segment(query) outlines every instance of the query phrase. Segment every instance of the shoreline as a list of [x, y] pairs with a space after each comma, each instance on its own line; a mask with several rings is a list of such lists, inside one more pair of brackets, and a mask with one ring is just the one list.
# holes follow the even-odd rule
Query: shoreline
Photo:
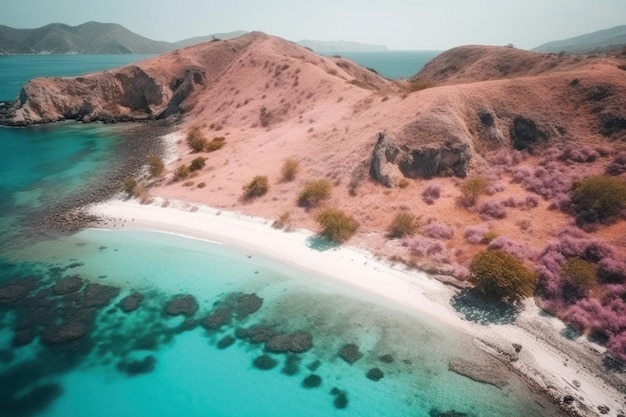
[[[530, 299], [515, 324], [497, 325], [485, 325], [469, 322], [452, 308], [449, 301], [456, 291], [424, 273], [417, 271], [401, 270], [375, 258], [373, 254], [355, 247], [340, 246], [321, 251], [310, 247], [310, 239], [316, 236], [311, 231], [301, 230], [286, 232], [271, 227], [271, 220], [216, 209], [196, 203], [180, 201], [157, 201], [148, 205], [132, 201], [113, 200], [88, 206], [86, 212], [99, 218], [96, 228], [112, 230], [127, 230], [160, 232], [222, 244], [275, 260], [309, 273], [353, 287], [372, 296], [381, 304], [415, 314], [427, 315], [473, 337], [485, 351], [500, 360], [512, 371], [523, 377], [531, 388], [541, 393], [562, 410], [565, 415], [580, 416], [600, 415], [600, 407], [607, 407], [612, 415], [620, 416], [624, 407], [620, 401], [624, 394], [616, 385], [624, 386], [623, 377], [608, 375], [606, 369], [602, 369], [603, 348], [586, 341], [566, 340], [559, 332], [566, 326], [557, 319], [541, 315], [539, 310]], [[573, 398], [571, 405], [565, 405], [563, 400], [567, 395]], [[517, 353], [513, 344], [521, 344], [521, 351]]]

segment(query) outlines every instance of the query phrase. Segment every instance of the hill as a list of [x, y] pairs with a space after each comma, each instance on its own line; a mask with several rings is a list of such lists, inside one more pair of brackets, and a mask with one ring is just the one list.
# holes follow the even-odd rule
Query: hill
[[533, 49], [533, 51], [540, 52], [547, 52], [558, 53], [562, 52], [576, 54], [580, 54], [598, 52], [609, 50], [620, 49], [626, 46], [626, 24], [612, 28], [598, 31], [566, 39], [549, 42], [541, 45]]
[[240, 31], [236, 31], [224, 33], [216, 33], [209, 35], [195, 37], [177, 41], [172, 44], [174, 46], [169, 49], [176, 49], [194, 45], [205, 42], [209, 42], [217, 39], [222, 40], [232, 39], [243, 35], [247, 33], [246, 31]]
[[334, 52], [357, 51], [386, 51], [387, 47], [384, 45], [368, 44], [349, 41], [331, 41], [309, 40], [301, 40], [296, 43], [302, 46], [310, 48], [317, 52]]
[[0, 55], [31, 54], [156, 54], [172, 49], [169, 43], [150, 40], [134, 33], [120, 25], [108, 23], [89, 22], [75, 27], [57, 23], [34, 29], [17, 29], [5, 26], [0, 26]]

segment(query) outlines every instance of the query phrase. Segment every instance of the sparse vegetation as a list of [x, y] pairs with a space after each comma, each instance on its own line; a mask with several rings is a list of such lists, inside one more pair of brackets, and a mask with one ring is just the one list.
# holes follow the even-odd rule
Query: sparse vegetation
[[293, 181], [300, 169], [300, 165], [299, 161], [293, 158], [289, 158], [284, 161], [281, 171], [282, 180], [286, 182]]
[[260, 119], [261, 126], [266, 127], [270, 125], [273, 119], [273, 115], [271, 111], [269, 111], [264, 105], [260, 110], [259, 121]]
[[569, 279], [577, 285], [587, 290], [593, 287], [597, 283], [598, 273], [598, 268], [596, 264], [579, 257], [570, 257], [567, 261], [562, 270], [562, 275]]
[[147, 161], [148, 167], [149, 172], [151, 177], [156, 177], [161, 176], [164, 171], [165, 167], [163, 160], [159, 157], [154, 155], [149, 157]]
[[272, 224], [272, 227], [278, 229], [285, 229], [289, 227], [290, 217], [290, 212], [286, 211], [276, 218]]
[[486, 192], [488, 186], [488, 182], [486, 178], [482, 176], [474, 176], [467, 179], [462, 183], [460, 188], [462, 195], [462, 203], [466, 206], [473, 206], [478, 199], [478, 197]]
[[134, 178], [130, 177], [123, 181], [124, 190], [129, 197], [133, 197], [135, 195], [135, 191], [137, 186], [137, 182]]
[[197, 188], [200, 188], [201, 189], [205, 187], [206, 185], [206, 183], [205, 182], [201, 182], [197, 184]]
[[201, 157], [197, 157], [191, 161], [189, 169], [191, 172], [201, 170], [205, 165], [206, 158]]
[[534, 291], [537, 280], [536, 275], [524, 265], [522, 261], [516, 257], [508, 253], [501, 250], [488, 249], [479, 253], [473, 260], [470, 266], [470, 281], [474, 286], [474, 290], [489, 299], [496, 300], [503, 300], [514, 303], [520, 301], [524, 298], [532, 295]]
[[190, 170], [188, 166], [184, 164], [182, 164], [174, 170], [173, 179], [174, 181], [178, 181], [184, 179], [188, 177], [190, 173]]
[[390, 224], [387, 230], [389, 238], [400, 238], [411, 235], [415, 232], [416, 226], [416, 217], [412, 214], [404, 211], [396, 214], [396, 215]]
[[409, 86], [409, 91], [412, 92], [420, 91], [426, 89], [430, 88], [435, 87], [435, 84], [429, 81], [425, 80], [414, 80]]
[[210, 141], [207, 143], [204, 149], [208, 152], [213, 152], [218, 150], [222, 148], [225, 144], [225, 137], [215, 137]]
[[572, 205], [577, 217], [577, 222], [580, 224], [609, 221], [616, 217], [624, 209], [626, 209], [626, 181], [618, 177], [600, 176], [588, 178], [573, 187], [571, 195]]
[[194, 128], [188, 133], [186, 140], [188, 145], [194, 153], [201, 152], [207, 145], [207, 139], [198, 128]]
[[306, 184], [302, 192], [299, 194], [298, 201], [299, 206], [308, 208], [317, 206], [321, 201], [329, 199], [331, 194], [332, 184], [326, 178], [321, 180], [313, 181]]
[[355, 234], [358, 228], [358, 223], [351, 217], [347, 215], [341, 210], [333, 208], [328, 208], [323, 210], [317, 215], [316, 219], [322, 228], [320, 235], [335, 243], [343, 243]]
[[246, 199], [252, 199], [266, 194], [269, 189], [269, 182], [267, 176], [255, 176], [251, 181], [243, 186], [243, 190], [244, 192], [243, 197]]

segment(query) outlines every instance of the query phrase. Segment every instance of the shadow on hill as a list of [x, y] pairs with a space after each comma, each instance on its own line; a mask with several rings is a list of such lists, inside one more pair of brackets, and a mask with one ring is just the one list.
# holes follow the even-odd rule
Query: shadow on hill
[[503, 301], [490, 301], [480, 297], [474, 292], [470, 290], [465, 290], [451, 298], [451, 306], [467, 320], [481, 324], [507, 324], [515, 321], [519, 313], [519, 309], [515, 306]]

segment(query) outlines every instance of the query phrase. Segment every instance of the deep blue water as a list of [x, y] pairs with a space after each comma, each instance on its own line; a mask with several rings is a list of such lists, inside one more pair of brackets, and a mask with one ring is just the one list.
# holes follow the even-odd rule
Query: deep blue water
[[[64, 237], [29, 240], [28, 246], [0, 245], [0, 409], [3, 416], [281, 416], [432, 416], [453, 410], [472, 416], [543, 416], [544, 410], [522, 382], [512, 376], [508, 385], [502, 389], [472, 381], [448, 370], [448, 359], [460, 357], [477, 361], [493, 361], [473, 345], [472, 339], [434, 320], [385, 305], [371, 296], [284, 265], [228, 247], [160, 233], [86, 230]], [[45, 211], [64, 198], [73, 197], [118, 161], [119, 131], [108, 126], [67, 123], [53, 126], [0, 130], [0, 209], [3, 213], [0, 232], [5, 238], [19, 232], [33, 211]], [[1, 63], [0, 86], [6, 86], [5, 79], [15, 79], [35, 65], [58, 75], [80, 74], [120, 61], [99, 56], [77, 68], [77, 57], [14, 57]], [[302, 354], [267, 353], [263, 345], [242, 337], [241, 330], [263, 324], [280, 333], [309, 331], [314, 347]], [[167, 303], [181, 295], [194, 295], [198, 310], [188, 318], [166, 314]], [[241, 294], [256, 294], [263, 302], [259, 310], [247, 315], [237, 311]], [[351, 365], [338, 357], [338, 350], [346, 343], [356, 343], [364, 356]], [[216, 311], [227, 317], [225, 325], [211, 331], [199, 324]], [[136, 292], [143, 298], [138, 309], [124, 313], [120, 300]], [[73, 293], [55, 286], [63, 279], [82, 285]], [[375, 367], [385, 374], [378, 382], [366, 377]], [[305, 380], [320, 383], [305, 388]]]
[[346, 52], [335, 52], [321, 53], [324, 55], [330, 56], [337, 55], [354, 61], [367, 68], [372, 68], [382, 76], [391, 79], [409, 78], [416, 74], [426, 63], [443, 51], [391, 51], [369, 52], [358, 52], [348, 51]]

